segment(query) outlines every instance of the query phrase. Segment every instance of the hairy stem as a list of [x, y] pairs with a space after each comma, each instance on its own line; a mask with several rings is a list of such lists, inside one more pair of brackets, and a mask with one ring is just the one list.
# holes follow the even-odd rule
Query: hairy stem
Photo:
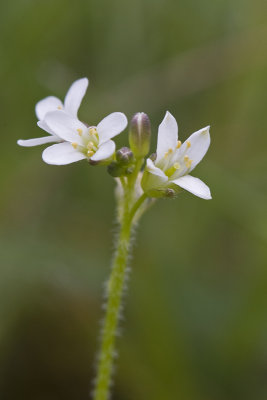
[[117, 249], [114, 261], [113, 263], [111, 275], [108, 284], [108, 300], [103, 332], [101, 349], [100, 353], [95, 394], [94, 400], [107, 400], [110, 386], [111, 377], [115, 346], [115, 339], [119, 316], [120, 310], [122, 293], [124, 284], [129, 248], [131, 225], [128, 221], [123, 221], [118, 241]]
[[123, 201], [123, 214], [118, 241], [110, 278], [108, 282], [107, 294], [108, 298], [105, 318], [102, 336], [102, 340], [98, 365], [98, 369], [94, 396], [94, 400], [107, 400], [109, 395], [115, 348], [115, 340], [121, 306], [121, 301], [125, 280], [127, 265], [127, 261], [129, 253], [130, 241], [134, 215], [140, 206], [146, 198], [145, 194], [137, 200], [132, 207], [134, 192], [135, 179], [127, 184], [129, 185], [125, 189]]

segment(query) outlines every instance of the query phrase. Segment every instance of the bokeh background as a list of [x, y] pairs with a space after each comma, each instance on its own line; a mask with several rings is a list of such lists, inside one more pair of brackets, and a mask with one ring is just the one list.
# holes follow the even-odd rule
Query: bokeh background
[[[15, 140], [41, 136], [34, 112], [35, 103], [51, 93], [63, 99], [70, 84], [79, 77], [88, 76], [91, 83], [78, 116], [93, 125], [111, 111], [124, 111], [129, 118], [137, 111], [146, 111], [151, 118], [153, 129], [152, 151], [155, 149], [157, 128], [167, 109], [177, 117], [182, 141], [201, 127], [211, 124], [212, 145], [206, 157], [194, 172], [212, 188], [213, 201], [205, 201], [185, 193], [175, 200], [160, 200], [144, 217], [138, 230], [128, 294], [125, 300], [125, 318], [118, 346], [119, 352], [113, 398], [117, 400], [265, 400], [267, 396], [267, 179], [266, 101], [267, 67], [266, 40], [266, 2], [246, 0], [172, 0], [75, 0], [14, 0], [0, 3], [0, 105], [1, 123], [0, 191], [0, 397], [4, 400], [88, 400], [94, 370], [98, 331], [103, 312], [101, 308], [103, 283], [108, 278], [115, 223], [113, 182], [104, 167], [90, 167], [86, 162], [60, 167], [45, 165], [41, 159], [41, 147], [26, 149], [17, 147]], [[127, 132], [117, 138], [118, 145], [127, 144]]]

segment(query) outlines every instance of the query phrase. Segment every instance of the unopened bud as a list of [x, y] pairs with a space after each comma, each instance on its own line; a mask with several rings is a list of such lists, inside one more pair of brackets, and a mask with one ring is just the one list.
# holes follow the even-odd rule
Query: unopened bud
[[113, 177], [119, 177], [123, 175], [124, 175], [124, 169], [117, 161], [113, 161], [108, 165], [107, 169], [108, 173]]
[[151, 128], [150, 121], [146, 113], [141, 112], [134, 115], [131, 122], [130, 126], [129, 139], [130, 146], [136, 158], [140, 158], [144, 157], [148, 154], [150, 147]]
[[133, 152], [127, 147], [123, 147], [117, 151], [116, 154], [116, 158], [118, 162], [124, 165], [126, 165], [132, 163], [134, 158]]

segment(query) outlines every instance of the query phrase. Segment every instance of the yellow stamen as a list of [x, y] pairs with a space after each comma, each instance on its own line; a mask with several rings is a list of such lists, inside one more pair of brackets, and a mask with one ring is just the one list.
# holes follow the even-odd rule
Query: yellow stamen
[[182, 141], [178, 140], [176, 148], [179, 149], [180, 148], [182, 143], [180, 142]]
[[180, 168], [180, 164], [177, 162], [175, 162], [173, 166], [175, 169], [176, 170], [178, 170]]
[[94, 152], [91, 150], [90, 149], [87, 153], [88, 156], [91, 157], [94, 155]]
[[192, 164], [193, 160], [190, 159], [188, 155], [185, 155], [184, 157], [184, 161], [187, 168], [190, 168]]
[[166, 153], [165, 151], [164, 158], [166, 158], [171, 154], [173, 153], [173, 149], [171, 148], [170, 147]]
[[97, 133], [97, 132], [96, 128], [92, 128], [92, 126], [89, 130], [90, 135], [96, 135]]
[[58, 110], [62, 110], [62, 106], [58, 106], [57, 108]]
[[187, 144], [188, 149], [190, 146], [191, 148], [191, 142], [189, 141], [186, 142]]
[[74, 143], [71, 143], [74, 149], [77, 149], [78, 145], [76, 142], [72, 142]]
[[192, 163], [193, 160], [188, 160], [190, 161], [186, 162], [186, 167], [189, 168], [191, 167]]
[[78, 128], [77, 131], [80, 137], [81, 136], [82, 136], [83, 131], [81, 130], [83, 129]]

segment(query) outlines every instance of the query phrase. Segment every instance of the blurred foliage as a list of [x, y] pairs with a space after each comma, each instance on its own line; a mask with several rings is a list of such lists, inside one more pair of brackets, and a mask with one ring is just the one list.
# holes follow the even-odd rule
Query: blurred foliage
[[[207, 124], [211, 124], [212, 144], [207, 156], [194, 173], [211, 187], [213, 198], [209, 203], [185, 193], [176, 200], [160, 200], [142, 220], [137, 236], [122, 331], [124, 337], [118, 341], [119, 356], [114, 393], [114, 400], [170, 399], [193, 400], [264, 400], [267, 396], [267, 321], [266, 317], [267, 297], [267, 170], [266, 109], [267, 57], [264, 45], [267, 31], [266, 2], [258, 0], [204, 0], [200, 2], [189, 0], [138, 0], [134, 1], [78, 0], [74, 2], [59, 0], [14, 0], [0, 4], [0, 26], [1, 128], [4, 144], [1, 148], [0, 246], [1, 250], [0, 285], [0, 397], [4, 400], [68, 400], [87, 399], [91, 389], [99, 323], [103, 314], [101, 309], [103, 282], [108, 277], [114, 225], [113, 183], [104, 168], [89, 167], [85, 162], [63, 167], [48, 166], [41, 162], [41, 148], [23, 149], [16, 146], [16, 139], [38, 137], [41, 133], [36, 124], [34, 105], [40, 99], [51, 94], [63, 98], [71, 82], [78, 77], [88, 76], [91, 82], [80, 112], [80, 118], [94, 124], [109, 112], [122, 111], [130, 118], [135, 111], [146, 111], [152, 119], [154, 148], [156, 143], [157, 128], [166, 110], [170, 110], [179, 121], [181, 139]], [[126, 144], [127, 136], [125, 132], [117, 140], [117, 144]]]

